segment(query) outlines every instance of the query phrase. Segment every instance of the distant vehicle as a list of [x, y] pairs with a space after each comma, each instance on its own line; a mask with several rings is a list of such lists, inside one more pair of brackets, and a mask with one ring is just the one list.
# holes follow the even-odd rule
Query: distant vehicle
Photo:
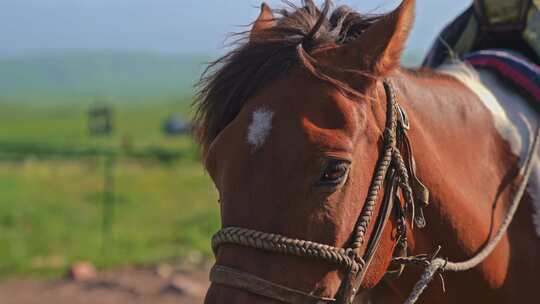
[[191, 122], [184, 119], [177, 115], [172, 115], [166, 120], [165, 121], [163, 125], [163, 131], [166, 135], [175, 136], [181, 135], [185, 135], [190, 133], [192, 128], [192, 124]]

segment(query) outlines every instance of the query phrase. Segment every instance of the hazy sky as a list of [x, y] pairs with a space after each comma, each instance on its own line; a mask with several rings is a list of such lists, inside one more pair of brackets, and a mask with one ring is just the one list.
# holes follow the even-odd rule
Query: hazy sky
[[[244, 30], [242, 26], [250, 23], [259, 13], [260, 0], [0, 0], [0, 53], [15, 54], [23, 52], [41, 52], [45, 50], [83, 49], [144, 50], [174, 53], [205, 53], [210, 54], [220, 52], [226, 33]], [[440, 28], [470, 4], [472, 0], [418, 0], [417, 20], [414, 33], [409, 45], [411, 49], [423, 51], [430, 45]], [[347, 4], [366, 12], [387, 11], [395, 7], [399, 1], [391, 0], [335, 0], [336, 4]], [[266, 0], [273, 7], [279, 6], [280, 0]]]

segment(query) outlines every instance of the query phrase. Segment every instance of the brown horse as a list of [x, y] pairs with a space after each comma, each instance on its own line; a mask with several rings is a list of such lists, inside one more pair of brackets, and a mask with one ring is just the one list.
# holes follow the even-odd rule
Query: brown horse
[[[386, 303], [403, 302], [421, 273], [417, 268], [407, 267], [400, 277], [385, 276], [405, 236], [408, 241], [408, 255], [429, 254], [441, 245], [440, 255], [451, 260], [466, 260], [480, 250], [490, 239], [501, 223], [521, 179], [520, 170], [533, 141], [538, 117], [524, 96], [489, 71], [477, 71], [457, 62], [438, 71], [410, 71], [399, 67], [400, 59], [413, 22], [415, 1], [406, 0], [393, 13], [368, 17], [343, 6], [330, 12], [329, 0], [321, 10], [310, 0], [305, 0], [301, 6], [279, 11], [278, 17], [264, 4], [260, 16], [240, 46], [214, 64], [209, 75], [204, 79], [197, 107], [205, 165], [219, 192], [223, 227], [240, 227], [295, 239], [316, 242], [294, 242], [282, 237], [283, 242], [316, 249], [282, 255], [285, 247], [262, 250], [252, 248], [267, 246], [257, 239], [250, 247], [224, 243], [217, 249], [216, 264], [239, 272], [214, 281], [207, 294], [206, 303], [295, 303], [278, 294], [299, 292], [314, 297], [304, 303], [329, 303], [341, 292], [348, 275], [341, 265], [324, 261], [330, 259], [365, 267], [360, 292], [379, 286], [371, 296]], [[535, 155], [531, 180], [510, 228], [493, 253], [479, 266], [467, 272], [444, 274], [447, 292], [443, 294], [441, 281], [434, 280], [420, 300], [425, 303], [529, 303], [538, 301], [535, 288], [540, 267], [540, 155]], [[412, 217], [406, 216], [406, 236], [399, 216], [389, 215], [388, 225], [382, 226], [375, 251], [368, 263], [358, 257], [365, 253], [371, 242], [360, 242], [354, 247], [356, 231], [366, 208], [366, 201], [387, 145], [391, 123], [396, 116], [402, 130], [392, 131], [400, 135], [410, 125], [407, 135], [416, 161], [405, 161], [409, 178], [418, 177], [431, 192], [428, 206], [416, 206], [417, 216], [423, 208], [427, 226], [422, 229], [414, 227]], [[365, 232], [367, 240], [377, 234], [373, 221], [384, 216], [387, 198], [378, 194], [371, 214], [374, 219]], [[393, 209], [412, 213], [399, 199]], [[403, 199], [407, 193], [402, 188], [398, 196]], [[278, 296], [268, 296], [276, 286]], [[384, 193], [393, 193], [385, 183]], [[336, 254], [321, 258], [321, 252]], [[356, 248], [346, 252], [334, 248]]]

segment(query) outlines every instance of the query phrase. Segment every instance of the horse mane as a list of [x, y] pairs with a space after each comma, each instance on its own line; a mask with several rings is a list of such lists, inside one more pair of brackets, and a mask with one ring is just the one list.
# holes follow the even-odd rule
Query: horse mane
[[297, 6], [290, 1], [283, 0], [287, 7], [276, 12], [276, 26], [265, 30], [256, 35], [250, 35], [250, 31], [233, 34], [237, 39], [233, 44], [233, 50], [209, 64], [197, 85], [198, 91], [194, 104], [195, 110], [194, 125], [198, 127], [197, 135], [205, 155], [213, 141], [227, 125], [231, 123], [239, 113], [248, 99], [265, 85], [290, 71], [294, 67], [302, 67], [316, 77], [335, 86], [346, 93], [354, 93], [348, 85], [323, 72], [323, 67], [310, 55], [316, 50], [324, 46], [345, 44], [356, 39], [370, 26], [385, 15], [363, 15], [347, 6], [340, 6], [332, 10], [332, 0], [326, 0], [320, 9], [312, 0], [302, 0], [301, 6]]

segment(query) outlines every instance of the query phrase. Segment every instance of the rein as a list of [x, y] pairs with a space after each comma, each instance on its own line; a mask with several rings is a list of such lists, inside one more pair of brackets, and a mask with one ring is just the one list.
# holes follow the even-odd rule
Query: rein
[[477, 266], [485, 260], [495, 249], [506, 233], [513, 219], [527, 188], [534, 166], [534, 159], [539, 150], [540, 140], [540, 125], [538, 125], [535, 134], [534, 140], [530, 148], [526, 162], [520, 171], [522, 179], [505, 217], [495, 236], [474, 256], [468, 260], [461, 262], [451, 262], [446, 259], [438, 258], [433, 258], [431, 261], [420, 258], [405, 259], [396, 258], [393, 260], [403, 264], [424, 264], [425, 268], [424, 272], [420, 279], [416, 284], [405, 304], [414, 304], [432, 280], [436, 274], [446, 271], [459, 272], [469, 270]]
[[[227, 227], [216, 233], [212, 239], [212, 248], [216, 255], [222, 245], [237, 245], [277, 253], [325, 261], [339, 266], [346, 275], [335, 298], [323, 298], [271, 282], [236, 269], [219, 265], [214, 266], [210, 274], [210, 280], [215, 283], [247, 291], [262, 296], [290, 304], [324, 304], [328, 303], [345, 304], [353, 303], [363, 279], [379, 245], [383, 231], [390, 218], [393, 210], [397, 209], [398, 234], [397, 247], [402, 254], [406, 254], [407, 247], [405, 218], [408, 208], [412, 207], [412, 213], [415, 214], [415, 199], [421, 203], [420, 212], [413, 215], [414, 221], [420, 228], [426, 225], [421, 208], [428, 204], [429, 192], [416, 176], [412, 149], [407, 136], [409, 125], [407, 116], [398, 103], [394, 88], [387, 80], [383, 83], [387, 98], [387, 111], [386, 126], [383, 137], [383, 151], [376, 168], [365, 203], [352, 233], [350, 246], [346, 248], [339, 248], [310, 241], [291, 238], [285, 236], [238, 227]], [[374, 216], [374, 212], [383, 185], [386, 187], [380, 211], [366, 249], [363, 255], [358, 251], [366, 242], [366, 234]], [[405, 207], [395, 203], [396, 198], [399, 202], [398, 189], [402, 193], [405, 200]], [[403, 157], [402, 150], [406, 152], [406, 158]], [[403, 266], [396, 272], [401, 273]]]

